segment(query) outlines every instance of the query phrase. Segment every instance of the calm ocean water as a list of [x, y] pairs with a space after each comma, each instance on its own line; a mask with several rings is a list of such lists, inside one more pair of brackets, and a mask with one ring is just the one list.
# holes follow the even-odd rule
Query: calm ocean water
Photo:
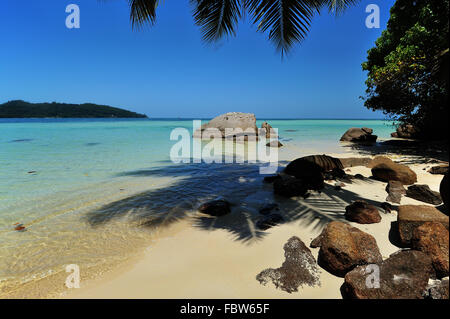
[[[26, 120], [0, 119], [0, 293], [7, 291], [25, 282], [64, 271], [64, 265], [73, 264], [88, 267], [111, 263], [125, 259], [141, 247], [148, 245], [154, 230], [165, 223], [181, 218], [194, 209], [198, 203], [205, 199], [224, 196], [233, 200], [253, 202], [251, 196], [256, 187], [261, 190], [261, 178], [255, 165], [197, 164], [173, 164], [169, 158], [170, 150], [175, 142], [170, 140], [170, 133], [174, 128], [183, 127], [192, 131], [192, 120], [133, 120], [35, 119]], [[268, 120], [272, 126], [278, 128], [281, 140], [287, 150], [298, 157], [313, 153], [342, 152], [343, 148], [337, 143], [340, 137], [349, 127], [371, 127], [380, 138], [388, 138], [393, 129], [390, 123], [378, 120]], [[14, 231], [15, 223], [22, 223], [28, 228], [25, 232]]]

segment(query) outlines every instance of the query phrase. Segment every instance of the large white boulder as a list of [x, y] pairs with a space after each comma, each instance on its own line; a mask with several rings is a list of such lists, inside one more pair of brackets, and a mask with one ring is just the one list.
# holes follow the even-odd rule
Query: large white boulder
[[[194, 138], [202, 138], [202, 132], [203, 134], [203, 138], [210, 138], [204, 134], [209, 132], [208, 129], [217, 129], [224, 138], [231, 134], [226, 134], [226, 129], [241, 129], [246, 134], [241, 135], [251, 135], [252, 134], [256, 136], [258, 134], [258, 130], [256, 124], [256, 119], [254, 114], [250, 113], [231, 112], [216, 117], [207, 123], [202, 125], [200, 129], [196, 130], [194, 133]], [[239, 133], [238, 136], [241, 136]]]

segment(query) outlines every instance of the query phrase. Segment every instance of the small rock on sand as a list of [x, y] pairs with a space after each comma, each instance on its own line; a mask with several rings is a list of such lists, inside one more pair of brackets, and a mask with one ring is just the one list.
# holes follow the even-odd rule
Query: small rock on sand
[[215, 200], [202, 204], [198, 209], [201, 213], [213, 216], [222, 216], [227, 214], [231, 212], [230, 208], [230, 204], [228, 201], [220, 199], [221, 200]]
[[336, 276], [342, 277], [354, 268], [359, 265], [375, 263], [382, 261], [382, 257], [374, 237], [346, 223], [334, 221], [329, 223], [318, 237], [311, 244], [312, 247], [320, 246], [318, 262], [320, 266]]
[[386, 191], [388, 194], [386, 201], [398, 204], [400, 204], [402, 196], [406, 194], [406, 190], [401, 182], [397, 181], [389, 181], [386, 187]]
[[364, 201], [359, 200], [354, 202], [350, 205], [346, 207], [345, 216], [347, 220], [361, 224], [367, 224], [378, 223], [382, 220], [379, 211], [375, 206], [371, 205]]
[[394, 181], [398, 181], [405, 185], [409, 185], [413, 184], [417, 182], [417, 176], [415, 172], [408, 167], [394, 162], [388, 158], [381, 156], [378, 156], [367, 166], [372, 169], [372, 175], [377, 179], [385, 182]]
[[406, 196], [414, 199], [419, 201], [434, 205], [439, 205], [442, 203], [442, 199], [439, 193], [439, 192], [432, 191], [428, 185], [413, 185], [409, 187], [408, 188], [406, 192]]

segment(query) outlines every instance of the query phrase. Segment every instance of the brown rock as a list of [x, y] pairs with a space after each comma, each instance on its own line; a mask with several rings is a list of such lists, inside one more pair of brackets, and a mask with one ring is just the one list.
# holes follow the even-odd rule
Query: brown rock
[[386, 191], [388, 194], [386, 201], [388, 201], [394, 203], [399, 204], [403, 195], [406, 195], [406, 189], [404, 188], [402, 183], [398, 181], [389, 181], [387, 186], [386, 187]]
[[198, 210], [202, 213], [205, 214], [213, 216], [222, 216], [227, 214], [231, 212], [230, 207], [230, 203], [225, 200], [214, 200], [209, 202], [208, 202], [201, 205]]
[[272, 137], [277, 137], [277, 133], [276, 135], [275, 131], [269, 123], [265, 122], [263, 122], [260, 128], [265, 130], [265, 135], [267, 139], [271, 138]]
[[361, 143], [359, 142], [368, 143], [366, 142], [372, 143], [376, 142], [377, 138], [376, 134], [372, 136], [373, 130], [369, 128], [349, 128], [344, 134], [341, 138], [340, 141], [352, 142], [356, 142]]
[[273, 185], [274, 193], [281, 196], [290, 198], [296, 196], [305, 196], [308, 192], [308, 186], [303, 180], [295, 178], [295, 177], [287, 175], [280, 175], [280, 178], [274, 180]]
[[367, 224], [378, 223], [382, 220], [379, 211], [375, 206], [371, 205], [364, 201], [356, 201], [348, 206], [346, 208], [345, 216], [347, 220], [358, 223], [363, 224]]
[[302, 180], [308, 185], [309, 189], [318, 190], [322, 189], [324, 186], [323, 182], [324, 178], [323, 174], [330, 171], [343, 168], [342, 164], [340, 160], [326, 155], [312, 155], [300, 158], [299, 158], [289, 163], [286, 167], [283, 172], [288, 175], [290, 175]]
[[[344, 284], [342, 288], [343, 297], [355, 299], [423, 299], [428, 286], [429, 279], [434, 275], [430, 257], [419, 251], [408, 250], [395, 253], [386, 260], [375, 265], [363, 266], [358, 267], [346, 274]], [[378, 276], [379, 280], [375, 280]]]
[[280, 175], [276, 174], [278, 175], [274, 175], [266, 176], [263, 178], [263, 182], [266, 183], [272, 183], [277, 179], [281, 178]]
[[418, 133], [418, 131], [413, 125], [409, 124], [403, 124], [398, 127], [395, 133], [391, 134], [392, 137], [394, 137], [410, 139], [417, 137]]
[[398, 181], [405, 185], [409, 185], [413, 184], [417, 182], [417, 177], [416, 173], [406, 166], [399, 164], [394, 162], [388, 158], [382, 156], [378, 156], [367, 166], [372, 169], [372, 175], [377, 179], [385, 182], [394, 181]]
[[443, 224], [448, 231], [449, 223], [449, 217], [444, 214], [437, 209], [431, 206], [421, 205], [403, 205], [399, 206], [398, 213], [398, 225], [399, 237], [403, 245], [410, 245], [414, 230], [418, 227], [427, 222], [437, 222]]
[[334, 221], [326, 226], [319, 237], [322, 237], [316, 243], [320, 242], [319, 260], [319, 265], [334, 275], [342, 277], [349, 271], [359, 265], [381, 262], [382, 258], [377, 245], [375, 238], [368, 234], [363, 232], [356, 228], [342, 222]]
[[409, 187], [408, 188], [406, 192], [406, 196], [414, 199], [420, 201], [430, 204], [435, 205], [439, 205], [442, 203], [442, 199], [439, 193], [431, 190], [428, 185], [413, 185]]
[[441, 223], [431, 222], [427, 222], [413, 230], [413, 236], [411, 240], [412, 244], [412, 248], [423, 252], [431, 257], [434, 268], [438, 277], [441, 278], [449, 276], [449, 232]]
[[429, 173], [437, 175], [444, 175], [448, 173], [449, 167], [448, 165], [438, 165], [440, 166], [435, 166], [430, 168], [428, 171]]
[[311, 155], [309, 156], [301, 157], [289, 163], [286, 167], [284, 171], [287, 174], [295, 176], [300, 179], [304, 174], [303, 170], [313, 168], [323, 172], [331, 171], [336, 168], [343, 169], [342, 163], [339, 159], [325, 155]]

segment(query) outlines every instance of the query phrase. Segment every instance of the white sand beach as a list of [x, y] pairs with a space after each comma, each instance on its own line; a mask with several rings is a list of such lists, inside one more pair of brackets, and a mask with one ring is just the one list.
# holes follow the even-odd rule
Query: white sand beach
[[[254, 241], [243, 242], [238, 240], [226, 230], [213, 228], [209, 230], [196, 228], [192, 219], [187, 219], [174, 224], [159, 233], [158, 237], [138, 259], [95, 280], [82, 281], [80, 289], [67, 290], [61, 297], [68, 298], [322, 298], [341, 298], [340, 288], [344, 280], [320, 268], [320, 286], [311, 287], [307, 286], [300, 287], [298, 292], [288, 293], [276, 288], [270, 283], [263, 287], [256, 279], [256, 275], [264, 269], [280, 267], [284, 260], [283, 246], [291, 236], [298, 236], [307, 246], [319, 234], [326, 223], [343, 216], [346, 206], [356, 199], [361, 199], [380, 204], [384, 202], [387, 195], [384, 183], [372, 180], [355, 181], [345, 186], [342, 192], [328, 186], [322, 194], [316, 194], [306, 200], [296, 200], [296, 205], [291, 201], [280, 204], [282, 215], [294, 212], [301, 216], [293, 221], [285, 223], [267, 230], [267, 235]], [[397, 220], [397, 212], [393, 211], [389, 214], [382, 212], [382, 222], [375, 224], [365, 225], [349, 223], [353, 226], [374, 236], [384, 259], [400, 249], [389, 242], [390, 223]], [[425, 169], [431, 164], [414, 164], [409, 165], [417, 174], [419, 184], [428, 184], [432, 190], [438, 191], [442, 175], [431, 175]], [[371, 176], [370, 169], [365, 167], [353, 167], [348, 170], [349, 174], [361, 174], [367, 177]], [[424, 204], [403, 196], [401, 204]], [[361, 156], [359, 154], [328, 154], [337, 157]], [[408, 158], [393, 154], [392, 159], [397, 161]], [[311, 249], [313, 255], [317, 258], [319, 248]], [[230, 215], [222, 218], [231, 218], [239, 212], [233, 211]], [[255, 225], [249, 225], [249, 229], [254, 229]]]

